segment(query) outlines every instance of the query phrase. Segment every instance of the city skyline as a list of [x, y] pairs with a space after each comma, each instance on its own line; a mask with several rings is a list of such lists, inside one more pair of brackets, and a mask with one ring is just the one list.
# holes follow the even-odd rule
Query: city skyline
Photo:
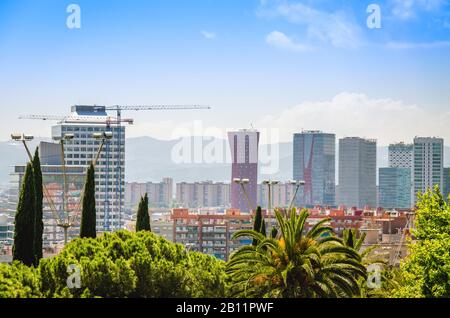
[[[48, 136], [46, 126], [39, 122], [24, 122], [17, 119], [20, 114], [65, 114], [66, 108], [74, 104], [205, 104], [213, 106], [212, 112], [197, 114], [166, 114], [154, 112], [140, 114], [135, 126], [129, 129], [129, 137], [148, 136], [166, 140], [171, 139], [175, 127], [191, 126], [194, 120], [201, 119], [206, 127], [235, 129], [252, 125], [256, 128], [282, 127], [280, 141], [287, 141], [299, 129], [334, 131], [337, 137], [356, 136], [378, 139], [380, 146], [418, 135], [437, 136], [450, 140], [448, 103], [450, 93], [447, 89], [450, 79], [448, 20], [449, 4], [444, 1], [422, 2], [378, 1], [381, 11], [381, 29], [370, 29], [366, 26], [370, 1], [343, 1], [344, 6], [328, 0], [317, 2], [295, 0], [201, 1], [187, 4], [180, 0], [130, 3], [80, 0], [76, 2], [81, 10], [81, 29], [70, 29], [65, 25], [68, 16], [66, 4], [47, 1], [33, 2], [4, 0], [0, 5], [0, 106], [3, 111], [0, 140], [7, 140], [10, 132], [25, 125], [34, 136]], [[241, 114], [238, 119], [233, 113], [238, 110]], [[349, 126], [348, 118], [355, 118]], [[421, 125], [409, 125], [413, 121]]]

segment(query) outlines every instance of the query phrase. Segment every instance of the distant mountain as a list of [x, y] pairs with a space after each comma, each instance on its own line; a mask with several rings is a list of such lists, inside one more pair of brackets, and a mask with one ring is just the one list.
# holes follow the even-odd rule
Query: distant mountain
[[[171, 157], [172, 149], [180, 142], [176, 140], [168, 141], [159, 140], [149, 137], [140, 137], [127, 139], [126, 148], [126, 177], [127, 181], [136, 181], [140, 182], [149, 181], [159, 181], [164, 177], [172, 177], [176, 182], [181, 181], [191, 182], [209, 180], [230, 182], [230, 163], [217, 163], [205, 164], [199, 163], [185, 164], [178, 164], [174, 162]], [[26, 163], [27, 157], [24, 148], [20, 143], [0, 142], [0, 185], [4, 186], [8, 184], [10, 179], [9, 175], [12, 171], [14, 165]], [[279, 143], [279, 172], [273, 175], [265, 175], [260, 172], [259, 179], [261, 180], [270, 178], [275, 180], [288, 180], [292, 178], [292, 143]], [[381, 167], [387, 166], [387, 147], [379, 147], [377, 157], [378, 166]], [[445, 166], [450, 166], [450, 147], [445, 147]], [[260, 149], [260, 153], [271, 153], [272, 148], [267, 148], [267, 145], [261, 145]], [[30, 148], [33, 152], [38, 143], [43, 139], [39, 139], [30, 143]], [[225, 140], [219, 141], [223, 146], [224, 154], [228, 149], [228, 142]], [[202, 141], [200, 137], [192, 140], [192, 144]], [[203, 146], [208, 145], [209, 141], [204, 141]]]

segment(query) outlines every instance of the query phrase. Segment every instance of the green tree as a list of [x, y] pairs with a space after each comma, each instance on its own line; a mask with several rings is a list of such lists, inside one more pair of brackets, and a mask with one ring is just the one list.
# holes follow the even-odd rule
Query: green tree
[[147, 192], [144, 197], [141, 198], [138, 209], [137, 214], [136, 228], [136, 232], [143, 231], [151, 231], [150, 222], [149, 210], [148, 205], [148, 197]]
[[19, 261], [28, 266], [34, 265], [35, 257], [34, 249], [35, 227], [35, 213], [36, 203], [35, 185], [32, 164], [28, 162], [23, 179], [17, 210], [15, 217], [14, 241], [13, 250], [13, 260]]
[[39, 155], [39, 150], [37, 147], [36, 149], [32, 164], [33, 166], [33, 173], [35, 184], [35, 193], [36, 197], [35, 202], [36, 206], [35, 209], [35, 218], [34, 241], [34, 250], [35, 254], [34, 265], [37, 266], [40, 260], [43, 256], [43, 232], [44, 228], [43, 219], [43, 180], [40, 160]]
[[331, 227], [325, 225], [331, 220], [325, 219], [319, 222], [307, 232], [305, 226], [309, 213], [304, 209], [298, 216], [294, 209], [288, 218], [284, 218], [279, 211], [275, 211], [279, 232], [278, 239], [268, 238], [256, 231], [246, 230], [236, 232], [233, 238], [250, 237], [258, 241], [257, 246], [244, 246], [235, 253], [227, 265], [227, 272], [231, 277], [233, 289], [232, 295], [247, 297], [272, 297], [295, 298], [328, 297], [352, 297], [360, 294], [358, 278], [367, 276], [366, 268], [362, 265], [360, 255], [351, 248], [343, 245], [341, 240], [333, 235]]
[[20, 262], [13, 262], [13, 265], [0, 264], [0, 299], [5, 298], [39, 298], [43, 296], [40, 290], [41, 288], [39, 270], [31, 266], [30, 267], [25, 265]]
[[[39, 266], [42, 283], [42, 292], [47, 297], [105, 297], [174, 298], [210, 297], [212, 298], [225, 297], [227, 288], [227, 280], [225, 272], [225, 263], [210, 256], [195, 252], [187, 252], [184, 246], [170, 242], [148, 231], [133, 233], [123, 230], [112, 233], [107, 233], [94, 239], [84, 239], [78, 238], [67, 244], [63, 251], [55, 257], [42, 260]], [[81, 288], [68, 290], [66, 281], [68, 277], [67, 266], [72, 264], [79, 265], [81, 276]]]
[[[260, 206], [258, 206], [256, 212], [254, 219], [253, 230], [256, 232], [260, 233], [264, 236], [266, 236], [266, 230], [265, 221], [262, 214], [262, 210]], [[256, 239], [253, 239], [252, 245], [255, 246], [259, 243], [258, 242]]]
[[95, 168], [92, 162], [87, 171], [82, 204], [82, 214], [80, 230], [80, 238], [96, 238], [96, 213], [95, 190]]
[[434, 191], [430, 190], [423, 194], [419, 194], [415, 219], [415, 230], [412, 232], [416, 240], [411, 242], [409, 247], [410, 253], [406, 259], [401, 263], [401, 273], [404, 283], [396, 289], [394, 295], [398, 297], [424, 297], [431, 298], [440, 297], [450, 298], [450, 204], [444, 200], [440, 192], [439, 187], [435, 187]]

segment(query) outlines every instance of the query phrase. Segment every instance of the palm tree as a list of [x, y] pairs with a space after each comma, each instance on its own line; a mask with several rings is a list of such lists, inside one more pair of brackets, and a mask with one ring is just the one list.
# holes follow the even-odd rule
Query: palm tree
[[244, 246], [233, 254], [227, 266], [227, 272], [230, 276], [234, 285], [232, 296], [251, 297], [274, 297], [295, 298], [330, 297], [350, 297], [360, 294], [358, 279], [366, 276], [366, 268], [362, 265], [360, 255], [352, 249], [342, 244], [342, 240], [333, 235], [331, 227], [326, 225], [331, 219], [325, 219], [319, 222], [308, 231], [304, 228], [309, 214], [307, 210], [303, 210], [298, 215], [294, 209], [287, 218], [283, 217], [279, 210], [275, 211], [279, 230], [276, 238], [266, 237], [260, 233], [250, 230], [243, 230], [235, 233], [234, 238], [249, 237], [258, 241], [257, 246]]

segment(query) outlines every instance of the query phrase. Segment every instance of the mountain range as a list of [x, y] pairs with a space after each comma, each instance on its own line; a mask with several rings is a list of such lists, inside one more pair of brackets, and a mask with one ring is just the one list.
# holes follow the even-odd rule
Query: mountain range
[[[230, 164], [223, 160], [218, 163], [177, 163], [172, 160], [172, 152], [175, 147], [180, 144], [179, 140], [168, 141], [155, 139], [150, 137], [127, 138], [126, 145], [126, 180], [140, 182], [150, 181], [155, 182], [161, 181], [165, 177], [172, 177], [175, 182], [184, 181], [188, 182], [212, 180], [230, 182]], [[9, 142], [0, 142], [0, 184], [4, 186], [9, 183], [9, 175], [12, 171], [14, 165], [24, 164], [27, 158], [24, 148], [21, 144]], [[279, 143], [279, 172], [269, 175], [260, 170], [259, 179], [287, 180], [292, 179], [292, 143]], [[377, 167], [387, 167], [388, 147], [378, 147], [377, 154]], [[450, 166], [450, 147], [445, 147], [445, 166]], [[275, 148], [265, 145], [260, 145], [260, 153], [269, 153]], [[216, 143], [223, 146], [223, 152], [226, 153], [228, 145], [227, 140], [220, 140]], [[40, 141], [47, 140], [43, 139], [37, 139], [30, 143], [30, 149], [33, 151]], [[191, 145], [202, 142], [202, 137], [194, 137]], [[203, 141], [203, 146], [207, 147], [209, 141]]]

